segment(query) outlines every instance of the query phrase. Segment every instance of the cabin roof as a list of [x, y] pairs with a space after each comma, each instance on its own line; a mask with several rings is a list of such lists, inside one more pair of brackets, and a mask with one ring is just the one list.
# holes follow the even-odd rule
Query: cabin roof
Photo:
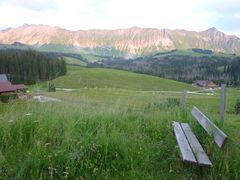
[[25, 85], [23, 84], [19, 84], [15, 85], [11, 85], [14, 86], [16, 90], [21, 90], [25, 89]]
[[11, 92], [17, 91], [20, 90], [24, 90], [25, 88], [24, 84], [16, 84], [18, 85], [10, 84], [12, 83], [8, 81], [6, 74], [0, 74], [0, 93]]
[[196, 80], [195, 83], [200, 86], [205, 87], [217, 87], [219, 86], [214, 83], [214, 82], [206, 80]]
[[3, 92], [9, 92], [16, 91], [17, 90], [15, 86], [10, 83], [6, 83], [2, 82], [4, 83], [0, 83], [0, 90], [1, 94]]
[[6, 74], [0, 74], [0, 83], [9, 82], [7, 78]]

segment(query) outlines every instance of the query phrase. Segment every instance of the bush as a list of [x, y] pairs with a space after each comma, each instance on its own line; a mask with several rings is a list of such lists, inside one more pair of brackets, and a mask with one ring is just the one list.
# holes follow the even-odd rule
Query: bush
[[236, 114], [240, 114], [240, 99], [238, 99], [235, 104], [234, 107], [234, 111]]
[[0, 101], [4, 103], [7, 103], [9, 100], [9, 95], [7, 94], [4, 94], [0, 95]]
[[13, 99], [17, 99], [18, 98], [18, 94], [16, 93], [10, 93], [12, 94], [8, 94], [8, 99], [11, 99], [9, 100]]
[[10, 100], [17, 99], [18, 98], [18, 94], [16, 93], [6, 93], [8, 94], [4, 94], [0, 95], [0, 101], [6, 103]]
[[56, 90], [56, 89], [53, 83], [52, 82], [48, 82], [47, 87], [47, 91], [50, 92], [55, 92]]

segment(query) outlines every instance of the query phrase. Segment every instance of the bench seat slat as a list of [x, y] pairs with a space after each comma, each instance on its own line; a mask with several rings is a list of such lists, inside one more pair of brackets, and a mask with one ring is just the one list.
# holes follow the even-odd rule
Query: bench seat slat
[[177, 141], [178, 144], [180, 148], [182, 160], [185, 162], [185, 161], [193, 163], [197, 163], [197, 162], [194, 156], [190, 146], [183, 131], [179, 122], [173, 122], [173, 127], [174, 131]]
[[212, 164], [202, 147], [198, 140], [192, 131], [190, 127], [187, 123], [181, 123], [181, 126], [189, 143], [196, 158], [199, 165], [206, 166], [212, 166]]
[[205, 130], [208, 134], [214, 137], [214, 140], [217, 145], [221, 148], [224, 144], [228, 137], [227, 136], [224, 132], [223, 132], [213, 123], [199, 110], [195, 107], [193, 107], [192, 112], [193, 117], [194, 117]]

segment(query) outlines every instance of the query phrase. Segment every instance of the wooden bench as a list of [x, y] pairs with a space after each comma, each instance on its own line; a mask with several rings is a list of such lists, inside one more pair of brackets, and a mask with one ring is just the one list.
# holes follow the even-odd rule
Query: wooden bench
[[212, 122], [198, 109], [195, 107], [193, 107], [192, 112], [193, 117], [198, 121], [198, 122], [205, 130], [209, 135], [214, 137], [214, 140], [215, 142], [220, 148], [224, 146], [225, 143], [228, 138], [226, 134], [223, 132]]
[[[181, 157], [183, 161], [183, 162], [187, 162], [197, 164], [201, 166], [212, 166], [212, 164], [207, 155], [204, 151], [201, 145], [188, 124], [186, 123], [173, 122], [173, 127], [174, 131], [181, 153]], [[194, 117], [201, 126], [205, 129], [208, 134], [214, 137], [214, 141], [221, 149], [225, 143], [228, 137], [212, 122], [200, 111], [195, 107], [193, 107], [192, 112], [193, 117]]]
[[181, 152], [181, 157], [183, 161], [183, 162], [187, 162], [199, 165], [200, 166], [212, 166], [212, 164], [208, 157], [204, 151], [201, 145], [196, 137], [192, 131], [189, 125], [186, 123], [173, 122], [173, 127], [176, 138], [177, 141]]

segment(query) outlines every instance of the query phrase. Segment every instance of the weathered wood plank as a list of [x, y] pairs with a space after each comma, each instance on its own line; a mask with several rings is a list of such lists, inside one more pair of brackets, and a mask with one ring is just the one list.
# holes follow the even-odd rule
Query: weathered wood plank
[[212, 166], [212, 164], [202, 147], [198, 140], [192, 131], [190, 127], [187, 123], [181, 123], [181, 126], [189, 143], [194, 154], [196, 158], [199, 165], [204, 166]]
[[222, 84], [221, 87], [221, 99], [220, 110], [220, 114], [219, 112], [220, 119], [223, 124], [224, 120], [224, 116], [226, 103], [226, 84]]
[[199, 110], [195, 107], [193, 107], [192, 112], [192, 114], [199, 123], [205, 130], [209, 135], [214, 137], [214, 140], [217, 145], [221, 148], [224, 144], [228, 138], [226, 134], [223, 132], [213, 123]]
[[194, 156], [190, 146], [183, 131], [179, 122], [173, 122], [173, 127], [174, 131], [177, 141], [178, 144], [180, 148], [182, 160], [185, 161], [193, 163], [197, 163], [197, 162]]

